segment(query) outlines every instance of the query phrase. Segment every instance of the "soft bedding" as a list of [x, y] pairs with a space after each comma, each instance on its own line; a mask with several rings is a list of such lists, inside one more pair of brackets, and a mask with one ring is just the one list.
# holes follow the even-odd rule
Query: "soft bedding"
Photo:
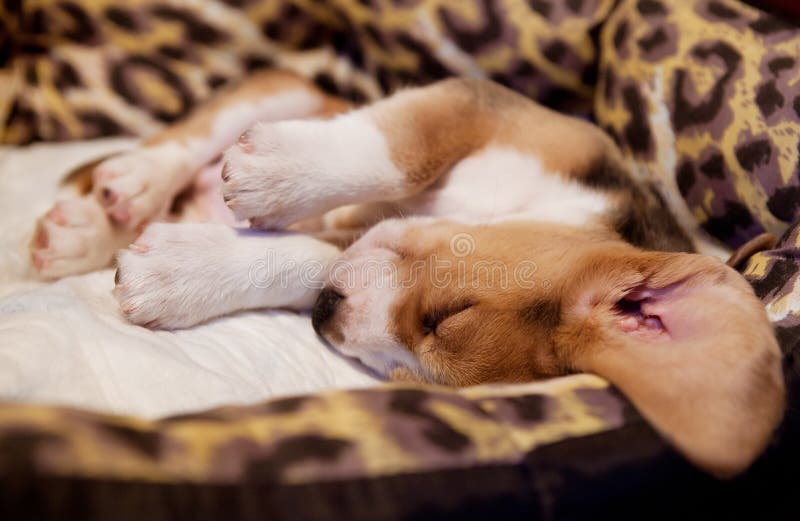
[[[225, 404], [251, 403], [271, 397], [335, 388], [348, 388], [374, 385], [379, 381], [326, 347], [314, 334], [308, 316], [286, 311], [265, 311], [236, 314], [190, 330], [172, 332], [148, 330], [125, 322], [111, 293], [114, 283], [112, 269], [47, 284], [28, 278], [27, 243], [37, 217], [48, 210], [57, 196], [59, 179], [71, 168], [88, 159], [133, 145], [133, 141], [116, 139], [77, 143], [0, 149], [0, 400], [68, 405], [150, 418]], [[34, 172], [37, 182], [31, 182]]]

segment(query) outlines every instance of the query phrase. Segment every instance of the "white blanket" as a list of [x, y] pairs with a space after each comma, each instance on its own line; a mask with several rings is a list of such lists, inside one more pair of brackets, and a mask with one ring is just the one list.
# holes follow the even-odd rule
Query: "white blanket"
[[27, 246], [36, 218], [46, 212], [56, 198], [58, 182], [69, 169], [88, 159], [133, 145], [131, 140], [100, 140], [67, 145], [40, 145], [24, 148], [0, 148], [0, 400], [9, 400], [68, 405], [110, 412], [153, 417], [222, 405], [254, 402], [276, 396], [330, 389], [375, 385], [378, 381], [325, 346], [313, 332], [308, 316], [280, 311], [247, 312], [224, 318], [189, 330], [157, 333], [125, 322], [112, 295], [113, 269], [45, 284], [30, 279]]

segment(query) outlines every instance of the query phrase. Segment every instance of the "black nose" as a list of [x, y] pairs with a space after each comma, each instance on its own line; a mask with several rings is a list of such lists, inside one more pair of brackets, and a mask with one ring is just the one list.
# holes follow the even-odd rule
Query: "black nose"
[[321, 334], [321, 328], [334, 314], [339, 303], [344, 297], [335, 291], [329, 288], [325, 288], [319, 295], [312, 311], [312, 325], [317, 334]]

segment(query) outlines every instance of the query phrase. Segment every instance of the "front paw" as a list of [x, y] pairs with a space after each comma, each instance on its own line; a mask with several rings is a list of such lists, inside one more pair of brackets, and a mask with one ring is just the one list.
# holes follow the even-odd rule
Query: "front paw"
[[258, 124], [243, 134], [238, 143], [225, 152], [224, 158], [222, 195], [225, 201], [238, 220], [250, 220], [253, 227], [261, 229], [282, 229], [305, 218], [323, 213], [331, 207], [327, 197], [333, 187], [326, 186], [324, 164], [317, 158], [320, 139], [324, 139], [324, 122], [309, 121], [305, 122], [290, 121], [267, 124]]
[[155, 329], [178, 329], [193, 326], [220, 314], [215, 308], [225, 295], [215, 295], [212, 287], [220, 277], [215, 271], [215, 252], [229, 250], [235, 237], [235, 231], [225, 225], [156, 223], [148, 227], [137, 241], [118, 255], [114, 294], [119, 302], [122, 313], [132, 323]]

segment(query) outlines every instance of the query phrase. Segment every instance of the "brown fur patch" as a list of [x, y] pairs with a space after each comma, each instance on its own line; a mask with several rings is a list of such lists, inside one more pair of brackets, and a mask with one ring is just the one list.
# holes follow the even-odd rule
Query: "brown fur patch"
[[621, 156], [615, 145], [599, 128], [585, 121], [554, 112], [520, 95], [491, 82], [471, 79], [453, 79], [424, 88], [403, 92], [374, 106], [370, 112], [387, 138], [392, 160], [407, 176], [411, 193], [417, 193], [433, 183], [460, 161], [490, 146], [507, 146], [535, 157], [541, 161], [547, 170], [576, 180], [594, 189], [614, 193], [615, 206], [603, 223], [630, 243], [644, 248], [669, 251], [693, 251], [693, 244], [674, 218], [663, 200], [653, 187], [636, 181], [622, 164]]
[[621, 196], [620, 202], [611, 217], [611, 226], [624, 240], [635, 246], [651, 250], [695, 252], [694, 244], [668, 209], [667, 204], [652, 185], [636, 186], [631, 190]]
[[608, 153], [617, 154], [612, 142], [603, 132], [587, 122], [554, 112], [510, 90], [489, 81], [459, 78], [445, 81], [423, 88], [400, 93], [376, 105], [373, 114], [380, 128], [387, 137], [392, 159], [407, 176], [411, 183], [426, 186], [457, 162], [491, 144], [510, 146], [521, 151], [535, 154], [549, 170], [570, 175], [585, 171], [594, 160]]
[[561, 305], [559, 300], [555, 298], [548, 299], [536, 300], [521, 310], [520, 317], [525, 324], [529, 324], [536, 327], [553, 330], [558, 327], [561, 321]]
[[616, 208], [609, 217], [607, 224], [627, 242], [635, 246], [652, 250], [694, 252], [694, 244], [672, 214], [665, 201], [652, 183], [640, 182], [634, 179], [629, 170], [622, 165], [621, 161], [611, 155], [602, 156], [593, 161], [585, 171], [576, 173], [576, 178], [582, 183], [592, 188], [618, 194]]
[[454, 79], [438, 83], [428, 87], [398, 93], [375, 106], [371, 111], [380, 129], [387, 138], [392, 160], [406, 175], [410, 183], [420, 190], [434, 181], [456, 163], [484, 145], [490, 137], [493, 118], [481, 103], [480, 89], [472, 80]]

